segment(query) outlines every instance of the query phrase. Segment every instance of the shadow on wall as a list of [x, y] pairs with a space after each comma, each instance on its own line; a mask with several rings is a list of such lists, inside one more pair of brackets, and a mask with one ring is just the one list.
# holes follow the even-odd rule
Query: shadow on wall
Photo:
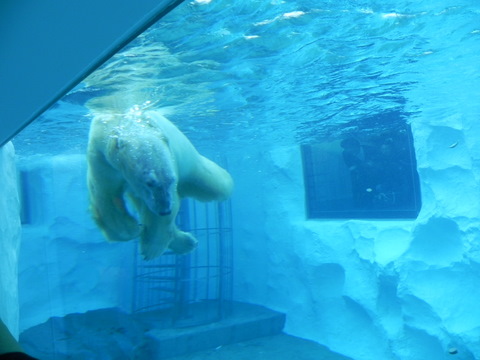
[[436, 217], [438, 218], [430, 218], [427, 223], [418, 225], [415, 229], [410, 247], [406, 255], [412, 259], [422, 261], [430, 265], [435, 265], [440, 266], [449, 264], [462, 259], [463, 247], [460, 230], [456, 222], [450, 219]]

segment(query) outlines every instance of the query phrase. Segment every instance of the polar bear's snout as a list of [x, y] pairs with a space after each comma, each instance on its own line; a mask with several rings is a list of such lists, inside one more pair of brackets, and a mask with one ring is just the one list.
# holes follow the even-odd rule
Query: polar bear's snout
[[166, 216], [171, 214], [171, 208], [170, 210], [162, 212], [158, 215], [162, 216]]
[[142, 197], [144, 199], [145, 203], [152, 213], [162, 216], [170, 215], [173, 210], [173, 197], [169, 189], [164, 186], [159, 186], [153, 189], [145, 189], [147, 194]]
[[157, 199], [157, 207], [156, 205], [157, 210], [157, 214], [161, 216], [166, 216], [171, 214], [172, 212], [172, 204], [171, 195], [167, 192], [162, 196], [161, 195], [160, 199]]
[[151, 187], [146, 191], [150, 192], [150, 193], [146, 202], [147, 205], [153, 213], [162, 216], [170, 215], [172, 213], [173, 205], [173, 193], [174, 188], [173, 184], [165, 183], [157, 183], [155, 187]]

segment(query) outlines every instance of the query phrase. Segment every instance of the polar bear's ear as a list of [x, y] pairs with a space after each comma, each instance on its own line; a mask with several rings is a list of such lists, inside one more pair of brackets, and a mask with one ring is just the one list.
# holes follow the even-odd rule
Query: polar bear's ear
[[126, 141], [116, 134], [115, 134], [110, 137], [110, 148], [112, 149], [119, 150], [125, 147], [126, 145]]
[[115, 144], [116, 149], [119, 150], [125, 147], [126, 145], [126, 141], [123, 139], [119, 137], [116, 137], [115, 140], [116, 141]]

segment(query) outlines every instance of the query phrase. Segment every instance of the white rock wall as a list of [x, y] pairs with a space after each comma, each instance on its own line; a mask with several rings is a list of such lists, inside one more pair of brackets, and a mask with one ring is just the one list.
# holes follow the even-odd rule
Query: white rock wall
[[391, 360], [453, 359], [448, 349], [457, 348], [457, 359], [480, 359], [480, 229], [480, 167], [480, 125], [472, 122], [464, 127], [458, 117], [440, 125], [428, 115], [412, 124], [422, 191], [423, 207], [418, 219], [410, 221], [306, 220], [300, 148], [296, 147], [267, 149], [259, 153], [254, 148], [245, 150], [245, 156], [230, 160], [231, 170], [237, 180], [233, 205], [235, 260], [235, 297], [239, 300], [258, 303], [287, 313], [286, 332], [315, 340], [357, 360]]
[[16, 174], [14, 149], [12, 143], [7, 143], [4, 147], [0, 148], [0, 316], [15, 336], [18, 336], [18, 318], [19, 314], [18, 309], [18, 294], [17, 271], [18, 252], [20, 244], [21, 229], [20, 222], [20, 208], [17, 187], [17, 179]]
[[51, 157], [32, 158], [22, 162], [19, 166], [22, 174], [28, 223], [24, 224], [19, 273], [20, 307], [21, 315], [20, 331], [45, 321], [52, 316], [61, 316], [71, 313], [79, 313], [99, 308], [118, 307], [130, 310], [132, 269], [136, 249], [134, 242], [122, 243], [109, 243], [104, 239], [91, 219], [88, 209], [88, 198], [86, 186], [86, 159], [83, 155], [62, 155]]

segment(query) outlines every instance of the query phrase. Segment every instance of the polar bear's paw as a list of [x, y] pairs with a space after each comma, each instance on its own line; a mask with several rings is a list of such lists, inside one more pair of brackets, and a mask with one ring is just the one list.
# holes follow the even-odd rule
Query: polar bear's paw
[[156, 237], [150, 237], [146, 236], [145, 231], [142, 234], [140, 241], [140, 247], [141, 253], [145, 261], [146, 260], [150, 260], [155, 258], [163, 254], [167, 248], [167, 242], [160, 238]]
[[169, 245], [169, 249], [178, 254], [184, 254], [188, 253], [192, 251], [197, 247], [198, 241], [191, 234], [186, 232], [178, 231], [175, 237]]

